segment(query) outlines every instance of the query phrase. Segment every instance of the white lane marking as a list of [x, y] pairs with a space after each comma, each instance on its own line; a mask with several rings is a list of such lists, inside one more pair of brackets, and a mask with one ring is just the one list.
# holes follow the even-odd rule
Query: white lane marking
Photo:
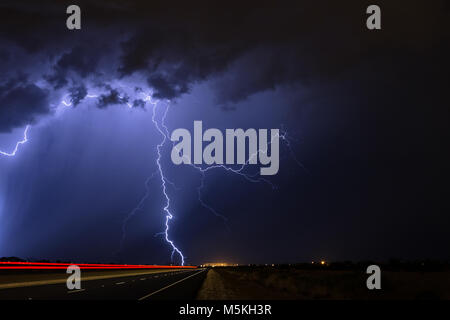
[[140, 301], [145, 299], [168, 288], [173, 286], [187, 279], [192, 277], [205, 271], [206, 270], [202, 270], [192, 275], [190, 275], [169, 285], [151, 293], [145, 296], [138, 299]]
[[85, 289], [80, 289], [76, 290], [72, 290], [67, 292], [68, 294], [73, 293], [81, 292], [87, 290]]
[[121, 285], [127, 283], [125, 282], [120, 282], [116, 283], [116, 285]]
[[139, 280], [143, 281], [147, 279], [146, 278], [142, 278]]
[[[66, 278], [61, 279], [47, 280], [42, 280], [27, 282], [12, 283], [0, 284], [0, 290], [21, 287], [35, 286], [48, 285], [55, 284], [66, 283]], [[100, 276], [82, 277], [81, 281], [88, 281], [108, 279], [116, 278], [120, 278], [133, 276], [146, 275], [158, 273], [163, 273], [168, 271], [164, 270], [158, 270], [156, 271], [152, 270], [150, 271], [135, 273], [130, 273]]]

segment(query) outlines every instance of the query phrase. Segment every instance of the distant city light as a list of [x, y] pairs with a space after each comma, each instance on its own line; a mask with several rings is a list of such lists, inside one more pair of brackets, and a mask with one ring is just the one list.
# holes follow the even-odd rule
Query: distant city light
[[208, 263], [204, 263], [203, 266], [204, 267], [221, 267], [234, 266], [238, 266], [238, 264], [231, 263], [225, 262], [212, 262]]

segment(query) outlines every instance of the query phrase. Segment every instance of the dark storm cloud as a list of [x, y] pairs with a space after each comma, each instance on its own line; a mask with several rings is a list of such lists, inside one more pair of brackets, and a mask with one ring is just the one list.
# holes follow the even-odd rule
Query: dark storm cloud
[[14, 128], [29, 124], [35, 122], [38, 117], [50, 112], [48, 97], [48, 92], [22, 79], [8, 82], [0, 87], [0, 132], [8, 132]]
[[129, 97], [125, 95], [121, 95], [118, 90], [114, 89], [110, 89], [109, 93], [100, 95], [99, 100], [98, 98], [97, 104], [98, 108], [105, 108], [111, 105], [124, 104], [125, 104], [129, 101]]
[[5, 50], [0, 50], [0, 60], [5, 61], [5, 62], [9, 61], [11, 55], [10, 52], [9, 52]]
[[86, 97], [88, 93], [87, 89], [84, 85], [80, 84], [82, 85], [75, 86], [69, 89], [70, 97], [70, 101], [74, 104], [72, 105], [76, 106]]
[[137, 107], [144, 108], [146, 103], [144, 100], [140, 99], [135, 99], [133, 102], [132, 106], [135, 107]]
[[147, 77], [148, 84], [154, 89], [154, 97], [162, 99], [171, 99], [176, 98], [189, 91], [193, 84], [203, 81], [216, 74], [225, 70], [229, 63], [236, 58], [246, 45], [239, 39], [228, 43], [210, 42], [205, 38], [212, 38], [214, 34], [205, 34], [205, 30], [199, 25], [190, 25], [192, 21], [182, 21], [180, 25], [166, 29], [164, 24], [158, 26], [154, 25], [149, 27], [145, 32], [140, 31], [127, 41], [122, 44], [123, 53], [121, 57], [119, 70], [122, 75], [129, 75], [135, 72], [143, 72]]
[[60, 89], [64, 87], [69, 83], [66, 77], [65, 73], [60, 70], [57, 70], [51, 74], [47, 74], [43, 75], [43, 77], [46, 81], [52, 85], [54, 89]]
[[73, 48], [68, 52], [62, 54], [53, 67], [53, 72], [49, 74], [44, 75], [44, 77], [48, 82], [52, 84], [55, 89], [60, 89], [67, 85], [72, 77], [69, 73], [70, 72], [83, 79], [95, 73], [100, 58], [100, 53], [104, 52], [102, 48], [90, 45], [91, 46], [83, 46], [80, 44]]
[[[365, 25], [367, 3], [347, 4], [325, 1], [322, 6], [313, 5], [305, 1], [292, 6], [275, 6], [269, 3], [247, 3], [235, 8], [231, 6], [204, 5], [200, 7], [186, 7], [168, 14], [161, 13], [155, 18], [149, 14], [152, 23], [124, 43], [119, 71], [124, 75], [141, 71], [148, 75], [148, 84], [155, 89], [154, 97], [171, 99], [176, 98], [189, 91], [193, 84], [215, 77], [222, 77], [215, 87], [219, 103], [240, 101], [255, 93], [276, 88], [277, 86], [299, 82], [305, 84], [332, 78], [378, 56], [399, 50], [408, 55], [434, 45], [442, 45], [441, 39], [448, 39], [448, 29], [443, 24], [448, 14], [448, 6], [438, 1], [424, 10], [421, 4], [380, 2], [383, 12], [383, 27], [389, 31], [368, 31]], [[386, 70], [397, 63], [386, 58]], [[433, 38], [425, 36], [424, 30], [435, 34]]]
[[[169, 6], [162, 1], [147, 2], [143, 1], [113, 1], [79, 2], [84, 14], [82, 31], [68, 31], [65, 27], [65, 5], [50, 0], [38, 5], [32, 1], [15, 2], [9, 1], [0, 4], [0, 18], [2, 22], [0, 37], [6, 42], [24, 48], [29, 58], [39, 54], [51, 66], [40, 75], [55, 89], [65, 89], [87, 78], [93, 78], [94, 82], [102, 83], [107, 78], [127, 77], [136, 73], [142, 74], [153, 91], [153, 97], [160, 99], [175, 99], [189, 92], [194, 85], [212, 79], [218, 103], [223, 105], [241, 101], [256, 93], [298, 83], [307, 85], [332, 80], [363, 63], [395, 51], [407, 56], [432, 47], [442, 47], [450, 37], [445, 25], [449, 13], [448, 6], [442, 0], [426, 6], [421, 3], [378, 1], [383, 10], [382, 31], [368, 31], [365, 25], [367, 1], [354, 4], [325, 1], [319, 6], [306, 1], [284, 6], [265, 1], [241, 3], [237, 6], [207, 2], [197, 4], [185, 3]], [[99, 107], [123, 102], [114, 92], [99, 102]], [[398, 63], [386, 56], [384, 69], [389, 70]], [[101, 60], [108, 55], [115, 56], [102, 65]]]
[[183, 93], [187, 93], [189, 89], [188, 85], [189, 83], [188, 81], [184, 81], [175, 77], [168, 78], [158, 74], [156, 74], [149, 77], [148, 80], [149, 85], [155, 90], [153, 94], [154, 97], [160, 99], [172, 99], [178, 97]]
[[56, 67], [65, 70], [72, 70], [78, 73], [81, 77], [85, 77], [95, 70], [99, 57], [90, 53], [86, 48], [79, 45], [71, 50], [70, 52], [63, 54], [56, 64]]

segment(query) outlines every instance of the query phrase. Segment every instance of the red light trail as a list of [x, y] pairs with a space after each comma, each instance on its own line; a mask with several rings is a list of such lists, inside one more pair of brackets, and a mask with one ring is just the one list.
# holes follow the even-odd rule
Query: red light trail
[[79, 266], [82, 269], [104, 269], [102, 270], [111, 269], [182, 269], [194, 269], [198, 267], [194, 266], [171, 266], [149, 265], [126, 265], [104, 264], [87, 264], [83, 263], [79, 264], [75, 263], [53, 263], [31, 262], [11, 262], [0, 262], [0, 270], [48, 270], [63, 269], [67, 269], [68, 266], [73, 265]]

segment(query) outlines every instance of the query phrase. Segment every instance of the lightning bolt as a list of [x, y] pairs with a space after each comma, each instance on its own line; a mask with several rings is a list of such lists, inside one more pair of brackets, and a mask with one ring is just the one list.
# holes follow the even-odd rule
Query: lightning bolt
[[[141, 92], [144, 97], [144, 101], [148, 102], [153, 106], [151, 119], [154, 126], [160, 135], [162, 140], [156, 145], [157, 156], [156, 161], [157, 171], [147, 178], [145, 184], [146, 191], [135, 208], [127, 214], [123, 222], [122, 229], [122, 236], [118, 253], [122, 250], [124, 244], [126, 233], [126, 226], [129, 220], [139, 211], [143, 211], [145, 202], [150, 196], [149, 183], [157, 174], [161, 185], [161, 191], [164, 198], [164, 206], [162, 210], [164, 213], [164, 231], [156, 235], [162, 235], [172, 250], [171, 255], [173, 262], [174, 254], [178, 255], [183, 266], [185, 262], [185, 258], [181, 250], [175, 244], [169, 235], [170, 227], [170, 223], [174, 216], [171, 206], [171, 201], [167, 186], [170, 185], [177, 188], [166, 176], [161, 162], [162, 158], [162, 149], [170, 139], [170, 134], [165, 122], [170, 106], [170, 100], [165, 106], [163, 110], [161, 119], [158, 121], [157, 112], [158, 106], [162, 104], [160, 101], [153, 100], [151, 94]], [[200, 182], [197, 188], [198, 200], [203, 207], [211, 212], [217, 217], [221, 218], [226, 223], [228, 219], [217, 211], [203, 200], [202, 192], [205, 186], [205, 181], [207, 172], [214, 169], [222, 169], [226, 172], [240, 176], [252, 183], [259, 183], [263, 182], [269, 184], [274, 189], [278, 188], [272, 182], [255, 174], [249, 174], [244, 172], [250, 161], [260, 153], [267, 153], [268, 149], [274, 138], [279, 138], [284, 141], [292, 156], [299, 166], [306, 170], [302, 164], [296, 159], [286, 130], [277, 136], [273, 137], [271, 141], [267, 144], [267, 149], [263, 150], [258, 150], [253, 154], [249, 158], [245, 163], [238, 167], [230, 167], [222, 164], [203, 167], [193, 164], [188, 165], [198, 171], [200, 175]], [[28, 132], [30, 127], [28, 124], [24, 131], [23, 139], [17, 142], [13, 151], [9, 153], [0, 150], [0, 155], [14, 157], [17, 153], [20, 146], [28, 142]], [[67, 94], [60, 103], [67, 107], [71, 107], [74, 103], [66, 100]], [[88, 94], [85, 98], [96, 98], [100, 95], [92, 94]], [[132, 108], [131, 104], [127, 102], [127, 107]], [[176, 148], [174, 141], [171, 145]]]
[[4, 151], [0, 150], [0, 155], [6, 156], [9, 157], [15, 157], [18, 151], [20, 146], [28, 142], [28, 132], [30, 128], [30, 125], [27, 125], [25, 128], [23, 135], [23, 139], [17, 142], [13, 151], [9, 153]]
[[122, 225], [122, 236], [119, 249], [118, 250], [115, 255], [119, 254], [122, 251], [124, 244], [126, 236], [126, 226], [128, 222], [138, 211], [142, 211], [144, 208], [145, 201], [150, 197], [149, 182], [154, 178], [155, 173], [154, 173], [146, 179], [145, 184], [146, 191], [144, 195], [140, 200], [137, 206], [130, 211], [125, 218]]
[[[164, 234], [166, 242], [169, 243], [172, 248], [172, 260], [175, 253], [179, 254], [181, 261], [181, 265], [184, 265], [184, 257], [181, 251], [176, 246], [169, 236], [170, 222], [173, 218], [173, 214], [170, 210], [170, 198], [167, 192], [167, 181], [161, 164], [161, 160], [162, 156], [161, 151], [167, 140], [167, 136], [156, 119], [156, 111], [158, 103], [153, 103], [153, 108], [152, 121], [158, 131], [162, 137], [161, 142], [157, 146], [157, 156], [156, 162], [161, 182], [162, 187], [162, 191], [165, 198], [165, 205], [163, 209], [165, 213], [165, 227]], [[163, 122], [167, 114], [169, 108], [167, 104], [161, 121]]]
[[[28, 132], [30, 128], [30, 125], [27, 125], [24, 130], [23, 137], [23, 139], [17, 142], [13, 151], [9, 153], [4, 151], [0, 150], [0, 155], [10, 157], [15, 157], [18, 151], [20, 146], [26, 144], [28, 141]], [[67, 107], [73, 106], [71, 101], [66, 101], [68, 94], [66, 94], [59, 104], [61, 104]], [[99, 96], [96, 95], [88, 95], [85, 97], [90, 98], [94, 98]]]
[[[248, 160], [243, 164], [236, 168], [230, 167], [222, 164], [212, 165], [205, 168], [191, 163], [189, 159], [186, 156], [181, 154], [181, 150], [176, 147], [175, 142], [172, 143], [172, 147], [185, 159], [188, 160], [186, 164], [199, 172], [201, 176], [199, 185], [197, 188], [199, 203], [205, 208], [211, 212], [217, 217], [221, 218], [226, 224], [228, 220], [228, 218], [217, 212], [217, 210], [204, 202], [202, 195], [202, 191], [205, 185], [206, 172], [215, 169], [223, 169], [225, 172], [238, 175], [252, 183], [259, 183], [263, 182], [271, 186], [273, 190], [277, 189], [277, 186], [273, 184], [270, 180], [260, 177], [258, 173], [252, 175], [244, 172], [244, 171], [252, 159], [262, 153], [267, 154], [269, 146], [273, 143], [274, 139], [279, 138], [283, 141], [288, 148], [295, 162], [306, 171], [305, 167], [303, 165], [297, 158], [292, 148], [292, 145], [287, 131], [283, 129], [280, 134], [273, 136], [270, 142], [267, 143], [267, 147], [265, 150], [259, 149], [249, 156]], [[167, 139], [170, 140], [169, 130], [165, 124], [165, 120], [168, 112], [169, 106], [168, 106], [162, 118], [161, 125], [164, 129], [165, 134]]]

